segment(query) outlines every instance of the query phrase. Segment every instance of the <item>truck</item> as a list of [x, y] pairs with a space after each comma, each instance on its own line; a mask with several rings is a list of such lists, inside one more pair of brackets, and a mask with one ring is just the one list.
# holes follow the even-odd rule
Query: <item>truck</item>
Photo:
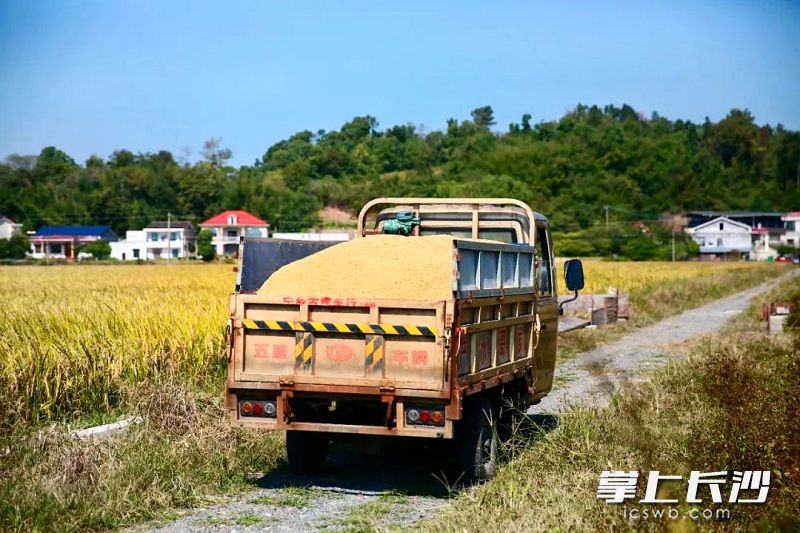
[[[358, 217], [356, 239], [368, 239], [377, 234], [403, 235], [410, 240], [431, 235], [452, 235], [452, 295], [445, 299], [393, 299], [365, 298], [357, 292], [331, 299], [317, 294], [261, 294], [257, 290], [278, 268], [318, 252], [334, 243], [289, 241], [244, 236], [240, 241], [238, 276], [230, 301], [226, 335], [228, 370], [226, 405], [233, 426], [285, 430], [288, 466], [298, 474], [317, 474], [323, 467], [331, 440], [344, 437], [412, 437], [421, 443], [435, 439], [448, 441], [454, 448], [456, 474], [470, 480], [492, 478], [497, 462], [498, 439], [529, 409], [552, 390], [556, 357], [559, 305], [550, 230], [547, 219], [519, 200], [502, 198], [378, 198], [364, 205]], [[583, 267], [575, 258], [564, 263], [565, 284], [575, 297], [583, 286]], [[374, 258], [387, 261], [387, 271], [399, 258]]]

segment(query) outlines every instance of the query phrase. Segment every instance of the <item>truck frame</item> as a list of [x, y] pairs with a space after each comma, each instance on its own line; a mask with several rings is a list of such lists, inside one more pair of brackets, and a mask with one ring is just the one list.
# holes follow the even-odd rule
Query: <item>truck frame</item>
[[[380, 198], [366, 204], [358, 217], [358, 239], [385, 232], [386, 222], [410, 211], [419, 220], [408, 238], [434, 234], [453, 234], [453, 297], [443, 300], [404, 300], [300, 294], [266, 295], [255, 292], [269, 275], [283, 265], [323, 249], [328, 243], [309, 243], [243, 238], [240, 244], [239, 279], [230, 300], [227, 339], [229, 366], [225, 405], [235, 426], [287, 430], [288, 463], [298, 473], [316, 473], [323, 465], [330, 439], [345, 434], [416, 437], [451, 440], [457, 444], [459, 473], [470, 479], [492, 477], [499, 433], [551, 390], [555, 365], [559, 307], [548, 220], [515, 199], [474, 199]], [[580, 267], [580, 284], [572, 282], [571, 291], [582, 287], [582, 267], [573, 260], [573, 279]], [[391, 205], [372, 216], [373, 209]]]

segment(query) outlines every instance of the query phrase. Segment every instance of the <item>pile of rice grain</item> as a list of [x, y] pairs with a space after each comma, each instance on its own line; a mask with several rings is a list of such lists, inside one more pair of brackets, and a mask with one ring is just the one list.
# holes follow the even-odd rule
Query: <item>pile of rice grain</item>
[[406, 237], [390, 235], [375, 235], [346, 242], [327, 248], [315, 254], [282, 267], [265, 282], [258, 292], [264, 294], [285, 296], [292, 295], [304, 296], [397, 299], [436, 300], [452, 298], [453, 266], [453, 237], [448, 235], [420, 237]]

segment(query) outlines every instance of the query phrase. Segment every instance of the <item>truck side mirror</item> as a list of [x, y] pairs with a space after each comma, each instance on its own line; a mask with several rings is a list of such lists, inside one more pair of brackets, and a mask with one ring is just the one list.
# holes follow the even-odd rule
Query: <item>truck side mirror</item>
[[584, 277], [581, 259], [572, 259], [566, 261], [564, 265], [564, 271], [565, 285], [569, 291], [578, 291], [584, 289]]
[[581, 259], [573, 259], [571, 260], [567, 260], [564, 265], [564, 274], [565, 284], [568, 290], [574, 292], [574, 296], [565, 300], [563, 300], [559, 303], [558, 312], [559, 315], [563, 315], [564, 309], [564, 305], [569, 302], [576, 300], [578, 297], [578, 291], [584, 288], [584, 277]]

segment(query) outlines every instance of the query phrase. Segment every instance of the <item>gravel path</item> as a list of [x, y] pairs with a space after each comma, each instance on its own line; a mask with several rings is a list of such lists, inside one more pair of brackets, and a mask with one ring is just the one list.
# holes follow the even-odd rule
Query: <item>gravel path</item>
[[[368, 441], [365, 446], [342, 443], [333, 444], [324, 476], [310, 478], [296, 476], [286, 471], [271, 472], [256, 478], [254, 492], [224, 500], [212, 507], [188, 510], [167, 524], [149, 523], [137, 530], [168, 533], [272, 531], [276, 532], [399, 529], [409, 526], [448, 504], [449, 491], [439, 478], [448, 453], [442, 442], [429, 442], [426, 449], [401, 439], [388, 439], [383, 450]], [[561, 378], [553, 393], [529, 411], [533, 425], [547, 425], [552, 415], [570, 409], [567, 403], [596, 402], [602, 405], [625, 382], [654, 367], [664, 363], [677, 352], [670, 345], [717, 331], [734, 315], [745, 309], [754, 297], [800, 271], [799, 269], [751, 289], [680, 314], [634, 332], [611, 344], [580, 354], [558, 366], [555, 374]]]
[[569, 406], [584, 403], [606, 404], [610, 398], [624, 383], [653, 368], [663, 364], [679, 353], [675, 345], [697, 336], [711, 334], [721, 329], [732, 317], [746, 309], [753, 298], [792, 276], [799, 274], [797, 269], [747, 290], [665, 319], [653, 325], [639, 329], [615, 342], [578, 354], [574, 358], [558, 363], [556, 370], [557, 386], [542, 402], [531, 409], [528, 413], [557, 413], [569, 410]]

